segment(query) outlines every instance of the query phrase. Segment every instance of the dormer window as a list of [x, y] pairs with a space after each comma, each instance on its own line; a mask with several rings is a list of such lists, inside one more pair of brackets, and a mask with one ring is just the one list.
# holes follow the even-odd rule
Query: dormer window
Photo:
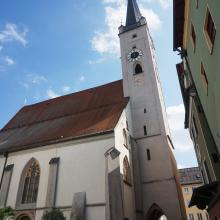
[[143, 73], [143, 70], [141, 65], [140, 64], [136, 64], [135, 69], [135, 74], [138, 74]]

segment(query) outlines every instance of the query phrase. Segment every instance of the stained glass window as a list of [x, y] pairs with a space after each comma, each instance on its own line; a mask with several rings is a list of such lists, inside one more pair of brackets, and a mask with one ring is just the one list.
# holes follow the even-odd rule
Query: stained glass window
[[38, 189], [39, 185], [40, 173], [40, 168], [38, 162], [34, 160], [27, 169], [26, 176], [25, 176], [23, 192], [22, 199], [22, 203], [35, 203], [37, 200]]

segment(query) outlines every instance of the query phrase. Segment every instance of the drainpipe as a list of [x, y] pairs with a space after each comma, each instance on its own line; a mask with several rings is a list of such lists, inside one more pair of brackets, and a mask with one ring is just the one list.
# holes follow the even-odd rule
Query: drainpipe
[[3, 178], [5, 171], [6, 166], [8, 158], [8, 152], [6, 152], [2, 155], [4, 155], [5, 159], [3, 170], [0, 183], [0, 190], [1, 190], [3, 179]]

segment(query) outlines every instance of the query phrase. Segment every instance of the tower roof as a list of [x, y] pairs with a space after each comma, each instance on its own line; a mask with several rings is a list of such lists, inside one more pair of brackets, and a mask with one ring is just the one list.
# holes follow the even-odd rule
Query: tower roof
[[142, 17], [138, 6], [136, 0], [128, 0], [127, 11], [126, 26], [127, 27], [133, 25], [134, 25], [140, 21], [141, 17]]
[[126, 23], [124, 27], [122, 24], [119, 28], [119, 34], [120, 34], [133, 29], [146, 24], [146, 20], [141, 14], [137, 3], [136, 0], [128, 0], [127, 9]]

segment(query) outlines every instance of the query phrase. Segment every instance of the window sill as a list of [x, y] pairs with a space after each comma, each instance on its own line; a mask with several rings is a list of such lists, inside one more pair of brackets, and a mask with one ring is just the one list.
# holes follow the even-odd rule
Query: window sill
[[16, 206], [16, 210], [20, 210], [35, 209], [36, 207], [36, 203], [29, 203], [25, 204], [20, 204]]

